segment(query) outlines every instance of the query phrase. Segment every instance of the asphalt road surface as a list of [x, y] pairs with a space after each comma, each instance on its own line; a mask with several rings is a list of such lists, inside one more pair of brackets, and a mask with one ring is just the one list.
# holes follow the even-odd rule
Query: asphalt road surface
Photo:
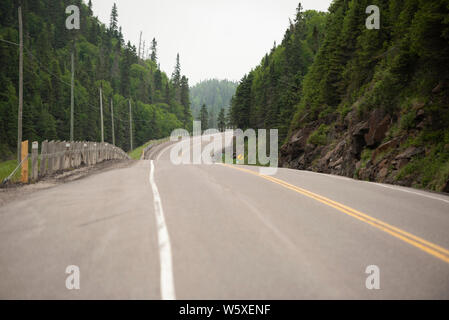
[[[131, 166], [97, 174], [25, 196], [0, 207], [0, 299], [21, 299], [449, 299], [449, 197], [417, 190], [352, 180], [346, 178], [281, 168], [274, 176], [259, 175], [257, 167], [216, 164], [188, 165], [174, 165], [170, 160], [171, 144], [164, 144], [151, 151], [150, 160], [137, 161]], [[66, 288], [66, 268], [71, 265], [79, 266], [80, 290]], [[378, 266], [379, 289], [367, 289], [367, 278], [377, 274], [366, 274], [367, 266]], [[202, 142], [194, 139], [193, 144]]]

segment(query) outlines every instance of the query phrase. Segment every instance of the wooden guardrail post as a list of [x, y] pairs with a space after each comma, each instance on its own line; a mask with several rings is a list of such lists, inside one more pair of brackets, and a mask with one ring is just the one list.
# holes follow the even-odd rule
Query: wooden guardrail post
[[94, 152], [93, 165], [95, 165], [97, 163], [98, 159], [98, 152], [97, 143], [95, 143], [93, 144]]
[[54, 155], [55, 147], [55, 143], [53, 140], [48, 143], [48, 173], [51, 174], [53, 173], [54, 167]]
[[57, 172], [59, 169], [59, 164], [60, 160], [59, 157], [60, 147], [60, 143], [59, 141], [55, 141], [54, 145], [53, 156], [53, 171]]
[[38, 142], [34, 141], [32, 144], [32, 149], [31, 160], [32, 164], [31, 169], [32, 167], [32, 172], [31, 176], [32, 181], [37, 181], [38, 177]]
[[80, 151], [79, 146], [80, 148], [80, 143], [75, 141], [73, 149], [74, 154], [73, 159], [73, 166], [75, 167], [79, 167], [80, 165]]
[[89, 166], [93, 165], [94, 157], [94, 151], [93, 146], [95, 145], [91, 142], [88, 142], [88, 149], [89, 153], [88, 157], [89, 161]]
[[47, 169], [48, 150], [48, 141], [46, 140], [42, 142], [41, 147], [41, 160], [39, 172], [39, 177], [41, 177], [45, 176]]
[[78, 156], [77, 161], [77, 165], [80, 166], [81, 166], [82, 162], [82, 148], [83, 144], [82, 142], [78, 142], [77, 147]]
[[54, 168], [53, 168], [55, 172], [59, 171], [60, 167], [60, 159], [61, 143], [60, 141], [56, 141], [55, 143], [54, 152]]
[[28, 159], [27, 161], [28, 153], [28, 140], [21, 142], [21, 164], [22, 162], [21, 169], [21, 182], [23, 183], [27, 183], [28, 181]]
[[59, 157], [58, 155], [59, 161], [59, 166], [58, 170], [63, 170], [65, 164], [64, 164], [66, 156], [66, 141], [63, 141], [59, 143]]
[[94, 153], [93, 147], [93, 143], [92, 142], [88, 142], [88, 164], [89, 166], [93, 165]]
[[72, 143], [66, 142], [65, 141], [63, 148], [64, 146], [63, 157], [63, 164], [62, 169], [64, 170], [70, 168], [71, 154], [70, 150], [71, 144]]
[[84, 164], [84, 165], [88, 166], [88, 146], [86, 142], [83, 142], [82, 149], [82, 161]]

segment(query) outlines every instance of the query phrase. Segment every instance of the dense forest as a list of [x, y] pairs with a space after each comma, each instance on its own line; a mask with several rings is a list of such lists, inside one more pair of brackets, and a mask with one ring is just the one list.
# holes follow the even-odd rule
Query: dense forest
[[[283, 145], [280, 152], [282, 166], [336, 174], [367, 180], [411, 186], [449, 192], [449, 2], [445, 0], [334, 0], [326, 14], [309, 11], [303, 12], [300, 6], [281, 43], [263, 58], [261, 63], [241, 80], [232, 104], [231, 119], [235, 126], [246, 128], [250, 127], [279, 128]], [[366, 24], [368, 5], [377, 5], [380, 9], [380, 29], [367, 29]]]
[[[119, 12], [116, 5], [112, 8], [109, 25], [102, 24], [93, 14], [91, 2], [60, 0], [22, 0], [22, 7], [24, 38], [24, 96], [23, 119], [23, 140], [40, 141], [47, 139], [70, 140], [70, 112], [71, 54], [74, 49], [75, 77], [74, 140], [100, 141], [100, 107], [99, 88], [102, 87], [104, 116], [105, 140], [112, 142], [111, 100], [113, 102], [116, 145], [126, 150], [130, 149], [129, 99], [132, 105], [134, 147], [149, 140], [168, 136], [173, 129], [183, 127], [189, 129], [192, 124], [188, 80], [182, 73], [178, 54], [176, 67], [170, 78], [160, 69], [157, 59], [157, 40], [152, 40], [151, 55], [146, 55], [129, 42], [125, 43], [121, 29], [118, 24]], [[0, 158], [5, 159], [13, 158], [17, 143], [19, 49], [17, 45], [19, 39], [18, 28], [18, 1], [4, 0], [0, 4], [0, 85], [2, 92], [0, 99]], [[68, 30], [65, 25], [66, 17], [66, 7], [73, 4], [80, 8], [80, 30]]]
[[237, 83], [227, 80], [209, 79], [211, 80], [205, 80], [198, 83], [194, 86], [190, 88], [190, 93], [192, 113], [195, 119], [200, 119], [204, 118], [205, 113], [201, 114], [201, 109], [204, 104], [206, 106], [207, 116], [207, 121], [202, 121], [203, 123], [207, 123], [207, 127], [214, 128], [218, 128], [219, 124], [219, 118], [221, 111], [228, 115], [231, 99], [235, 93]]

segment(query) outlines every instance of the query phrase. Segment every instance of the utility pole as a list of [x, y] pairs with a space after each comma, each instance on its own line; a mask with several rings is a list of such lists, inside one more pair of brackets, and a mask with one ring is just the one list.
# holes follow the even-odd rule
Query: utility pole
[[130, 130], [130, 150], [133, 150], [133, 137], [132, 120], [132, 114], [131, 99], [129, 99], [129, 114]]
[[104, 132], [103, 117], [103, 113], [102, 96], [102, 82], [100, 85], [100, 105], [101, 121], [101, 142], [104, 143]]
[[146, 44], [144, 39], [143, 43], [142, 58], [142, 60], [145, 60], [146, 56], [145, 58], [145, 46]]
[[71, 59], [71, 69], [72, 73], [71, 80], [71, 104], [70, 123], [70, 141], [74, 141], [74, 55], [73, 50], [72, 48]]
[[18, 121], [18, 133], [17, 150], [17, 154], [18, 162], [21, 163], [21, 154], [22, 132], [22, 125], [23, 103], [23, 31], [22, 14], [21, 5], [18, 9], [19, 29], [19, 49], [20, 47], [19, 54], [19, 98]]
[[111, 111], [112, 127], [112, 142], [115, 147], [115, 136], [114, 121], [114, 117], [113, 104], [113, 100], [111, 97]]

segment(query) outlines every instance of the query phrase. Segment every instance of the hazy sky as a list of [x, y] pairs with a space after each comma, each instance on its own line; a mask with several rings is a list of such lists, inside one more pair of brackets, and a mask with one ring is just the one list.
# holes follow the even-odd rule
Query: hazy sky
[[274, 41], [280, 42], [288, 25], [288, 19], [294, 17], [297, 6], [300, 1], [305, 9], [327, 11], [331, 0], [168, 0], [92, 0], [94, 14], [104, 23], [108, 25], [111, 9], [114, 2], [118, 5], [119, 23], [123, 30], [124, 37], [138, 47], [139, 33], [143, 30], [143, 38], [148, 46], [154, 36], [158, 43], [158, 53], [161, 69], [170, 76], [173, 70], [177, 52], [180, 56], [182, 73], [188, 77], [190, 85], [209, 78], [240, 80], [243, 75], [259, 64], [262, 57], [272, 48]]

